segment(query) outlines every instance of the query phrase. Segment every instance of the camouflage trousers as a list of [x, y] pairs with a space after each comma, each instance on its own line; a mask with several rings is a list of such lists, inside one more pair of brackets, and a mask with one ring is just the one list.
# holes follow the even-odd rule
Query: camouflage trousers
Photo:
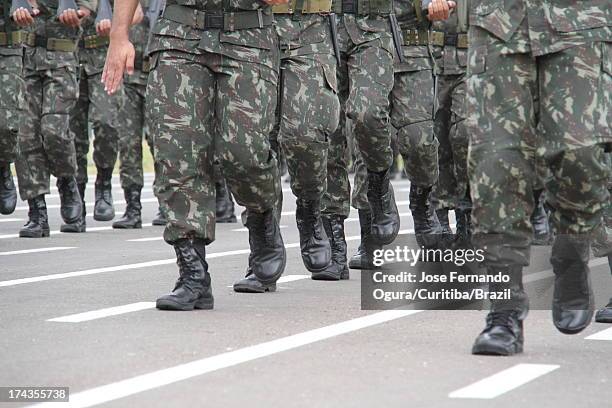
[[[50, 175], [57, 177], [69, 177], [76, 176], [77, 167], [74, 140], [69, 129], [69, 118], [78, 98], [77, 67], [72, 65], [47, 69], [36, 69], [36, 59], [40, 59], [41, 51], [27, 48], [24, 63], [24, 72], [26, 104], [23, 119], [20, 123], [19, 142], [19, 157], [15, 164], [18, 178], [21, 200], [28, 200], [42, 194], [48, 194], [50, 190]], [[46, 55], [54, 53], [45, 50]]]
[[24, 94], [24, 82], [22, 77], [23, 65], [23, 49], [0, 48], [0, 166], [3, 166], [16, 160], [18, 142], [17, 141], [20, 117], [22, 114], [22, 110]]
[[[340, 106], [337, 94], [336, 63], [331, 42], [329, 24], [326, 16], [315, 14], [303, 15], [300, 21], [294, 21], [291, 15], [276, 15], [276, 29], [281, 47], [281, 64], [277, 124], [272, 136], [277, 132], [282, 151], [285, 156], [290, 177], [292, 191], [297, 198], [308, 200], [320, 200], [326, 188], [329, 138], [339, 124]], [[316, 39], [319, 43], [308, 44], [308, 38]], [[320, 43], [321, 38], [327, 39]]]
[[277, 98], [277, 71], [263, 64], [241, 61], [213, 53], [194, 54], [177, 51], [160, 51], [152, 55], [152, 70], [149, 75], [147, 109], [150, 114], [158, 171], [155, 186], [155, 193], [169, 221], [164, 232], [164, 239], [170, 243], [182, 238], [198, 237], [210, 242], [214, 241], [215, 225], [215, 183], [214, 161], [218, 160], [231, 191], [237, 202], [251, 211], [262, 212], [273, 208], [277, 197], [281, 194], [276, 156], [271, 150], [268, 137], [272, 129]]
[[391, 137], [390, 126], [390, 107], [389, 96], [393, 87], [393, 41], [390, 33], [382, 33], [368, 41], [355, 43], [345, 24], [339, 24], [338, 31], [341, 53], [341, 63], [338, 69], [338, 91], [341, 108], [339, 126], [331, 136], [328, 158], [327, 190], [323, 197], [322, 212], [348, 216], [350, 209], [350, 186], [348, 175], [346, 127], [347, 117], [351, 119], [352, 133], [355, 139], [355, 150], [359, 152], [366, 169], [377, 172], [389, 169], [393, 161], [393, 154], [390, 143]]
[[[590, 234], [601, 225], [603, 211], [609, 200], [607, 185], [610, 175], [605, 159], [602, 143], [612, 140], [609, 118], [612, 95], [612, 77], [604, 71], [605, 63], [602, 43], [591, 43], [535, 58], [528, 54], [503, 55], [483, 49], [470, 49], [467, 87], [468, 127], [470, 136], [469, 173], [474, 210], [472, 214], [475, 229], [474, 242], [485, 249], [486, 261], [492, 264], [518, 263], [526, 266], [529, 262], [529, 246], [532, 235], [532, 227], [529, 219], [534, 207], [532, 190], [536, 177], [535, 154], [544, 160], [550, 172], [546, 181], [547, 201], [553, 210], [551, 218], [556, 234]], [[535, 103], [539, 103], [539, 115], [536, 115]]]
[[469, 208], [468, 169], [468, 150], [469, 136], [465, 124], [466, 113], [465, 109], [466, 87], [466, 77], [464, 73], [457, 75], [438, 75], [437, 80], [437, 108], [434, 119], [434, 131], [440, 144], [439, 151], [439, 169], [440, 175], [438, 181], [435, 185], [432, 200], [438, 208], [445, 208], [452, 209], [460, 206]]
[[[150, 132], [147, 125], [147, 115], [145, 109], [146, 84], [125, 82], [123, 87], [125, 96], [123, 107], [119, 114], [120, 120], [119, 134], [120, 134], [119, 150], [120, 164], [120, 181], [123, 189], [127, 189], [133, 187], [142, 188], [144, 184], [143, 171], [143, 133], [153, 157], [154, 157], [153, 143]], [[139, 72], [134, 74], [139, 76], [146, 75]]]
[[[429, 187], [434, 185], [438, 178], [438, 143], [433, 130], [434, 91], [433, 67], [429, 57], [409, 57], [410, 47], [404, 47], [405, 61], [401, 65], [397, 60], [394, 85], [390, 97], [391, 110], [390, 115], [392, 126], [397, 130], [397, 139], [399, 150], [404, 160], [404, 166], [410, 182], [418, 186]], [[356, 170], [352, 200], [353, 206], [358, 209], [367, 209], [367, 169], [361, 155], [357, 152], [355, 166]]]
[[[604, 208], [603, 215], [603, 221], [600, 227], [595, 232], [592, 244], [593, 254], [597, 257], [605, 257], [612, 254], [612, 176], [608, 181], [607, 188], [610, 195], [610, 199]], [[605, 153], [605, 162], [612, 174], [612, 153]]]
[[123, 103], [123, 93], [120, 92], [110, 96], [104, 91], [104, 85], [101, 81], [101, 72], [93, 74], [88, 74], [88, 69], [81, 65], [79, 84], [79, 94], [78, 101], [70, 116], [70, 129], [75, 141], [77, 164], [77, 183], [87, 183], [88, 179], [87, 173], [88, 155], [90, 145], [88, 124], [91, 123], [94, 137], [93, 142], [93, 160], [97, 169], [114, 169], [118, 154], [119, 142], [119, 113]]

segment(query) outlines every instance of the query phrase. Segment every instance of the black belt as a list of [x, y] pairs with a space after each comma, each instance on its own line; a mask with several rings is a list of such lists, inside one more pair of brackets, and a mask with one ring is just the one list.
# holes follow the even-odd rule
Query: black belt
[[232, 31], [255, 28], [262, 28], [272, 25], [274, 18], [272, 14], [265, 14], [261, 9], [250, 11], [230, 12], [219, 10], [211, 10], [203, 11], [182, 6], [176, 5], [168, 5], [164, 11], [163, 17], [169, 20], [196, 28], [202, 30], [217, 29], [221, 29], [225, 31]]

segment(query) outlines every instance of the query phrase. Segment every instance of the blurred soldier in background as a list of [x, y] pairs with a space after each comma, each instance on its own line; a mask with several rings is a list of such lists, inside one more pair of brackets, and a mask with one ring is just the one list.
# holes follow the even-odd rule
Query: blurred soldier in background
[[83, 36], [79, 43], [79, 95], [78, 100], [70, 116], [70, 130], [74, 139], [77, 161], [77, 182], [82, 201], [82, 214], [78, 222], [61, 226], [61, 232], [85, 232], [86, 224], [85, 189], [88, 181], [87, 170], [89, 146], [89, 124], [91, 123], [94, 136], [93, 145], [93, 158], [97, 173], [95, 185], [95, 202], [93, 218], [98, 221], [108, 221], [113, 219], [115, 215], [111, 191], [111, 181], [113, 169], [117, 158], [118, 144], [118, 115], [122, 105], [122, 93], [110, 97], [105, 93], [101, 78], [109, 40], [108, 33], [103, 31], [103, 27], [112, 18], [109, 0], [99, 0], [98, 11], [82, 21]]
[[28, 222], [20, 231], [20, 237], [41, 237], [50, 235], [44, 195], [49, 193], [50, 174], [56, 175], [61, 204], [61, 216], [66, 224], [76, 223], [81, 219], [82, 203], [75, 178], [77, 169], [74, 141], [69, 130], [69, 116], [76, 103], [78, 92], [77, 72], [78, 68], [77, 53], [79, 40], [82, 34], [81, 21], [97, 9], [97, 0], [80, 0], [76, 2], [68, 0], [39, 0], [40, 13], [35, 17], [28, 11], [14, 21], [21, 25], [33, 24], [25, 53], [24, 72], [26, 87], [26, 107], [19, 134], [19, 159], [16, 163], [21, 198], [28, 201], [29, 209]]
[[11, 13], [24, 13], [28, 10], [33, 14], [32, 4], [24, 0], [20, 1], [15, 0], [11, 1], [5, 0], [0, 8], [0, 214], [9, 215], [15, 210], [17, 199], [17, 194], [10, 166], [17, 156], [19, 123], [22, 114], [25, 87], [22, 75], [23, 69], [24, 44], [27, 40], [29, 35], [27, 31], [18, 27], [12, 20]]
[[[150, 66], [150, 61], [146, 51], [150, 31], [163, 7], [163, 2], [159, 0], [142, 0], [137, 11], [142, 9], [145, 17], [130, 29], [130, 40], [134, 46], [136, 51], [133, 74], [125, 76], [123, 81], [124, 106], [120, 113], [120, 139], [119, 146], [121, 186], [123, 190], [126, 203], [126, 209], [122, 217], [112, 224], [115, 229], [126, 229], [141, 228], [142, 224], [141, 212], [142, 208], [141, 199], [141, 192], [144, 185], [143, 168], [143, 133], [152, 156], [155, 160], [154, 148], [146, 104], [146, 87]], [[166, 224], [166, 219], [160, 209], [151, 224], [162, 226]]]

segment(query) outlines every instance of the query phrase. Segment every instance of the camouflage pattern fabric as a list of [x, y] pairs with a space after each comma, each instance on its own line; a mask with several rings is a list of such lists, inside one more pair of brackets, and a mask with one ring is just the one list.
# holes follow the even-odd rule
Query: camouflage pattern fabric
[[459, 75], [439, 75], [437, 79], [437, 108], [435, 116], [435, 130], [437, 139], [440, 143], [439, 154], [439, 167], [440, 177], [435, 186], [432, 198], [438, 208], [456, 208], [461, 200], [465, 198], [468, 193], [468, 173], [467, 169], [469, 136], [465, 124], [465, 87], [465, 74]]
[[[27, 200], [39, 195], [49, 193], [49, 178], [51, 174], [57, 177], [67, 177], [76, 176], [77, 165], [74, 141], [69, 129], [69, 116], [76, 103], [78, 95], [77, 73], [78, 65], [76, 52], [50, 51], [43, 47], [25, 47], [24, 72], [26, 102], [23, 120], [21, 121], [19, 137], [19, 158], [16, 162], [16, 169], [19, 182], [19, 189], [22, 200]], [[57, 1], [49, 0], [38, 0], [41, 12], [30, 31], [43, 38], [57, 38], [78, 41], [82, 30], [64, 26], [56, 18]], [[94, 11], [98, 2], [91, 0], [77, 0], [77, 4]]]
[[316, 14], [304, 14], [299, 21], [294, 20], [292, 15], [284, 14], [277, 14], [275, 27], [278, 34], [281, 53], [280, 99], [278, 121], [279, 139], [291, 179], [291, 187], [295, 197], [306, 200], [320, 200], [326, 188], [329, 138], [338, 125], [340, 109], [337, 93], [336, 64], [327, 16]]
[[474, 242], [485, 248], [486, 262], [493, 264], [528, 264], [532, 230], [529, 218], [534, 206], [532, 191], [535, 179], [536, 166], [535, 155], [545, 161], [551, 173], [546, 183], [548, 204], [554, 209], [551, 218], [556, 234], [590, 234], [599, 227], [604, 209], [608, 202], [607, 182], [610, 176], [602, 144], [612, 141], [612, 131], [609, 125], [612, 94], [611, 51], [610, 36], [610, 20], [605, 18], [611, 7], [594, 1], [573, 2], [562, 1], [567, 7], [562, 8], [539, 2], [516, 0], [512, 1], [475, 1], [471, 10], [469, 38], [470, 42], [467, 89], [467, 124], [470, 136], [469, 170], [474, 208], [472, 215], [475, 229]]
[[[402, 45], [404, 61], [400, 62], [396, 55], [394, 65], [394, 84], [390, 96], [390, 117], [392, 126], [396, 129], [399, 150], [404, 160], [404, 168], [411, 183], [424, 187], [431, 187], [438, 180], [438, 142], [433, 133], [434, 90], [433, 64], [426, 45]], [[419, 21], [412, 0], [394, 1], [394, 10], [402, 30], [427, 30], [428, 22]], [[355, 186], [352, 197], [352, 205], [358, 209], [367, 209], [367, 169], [361, 157], [357, 154], [356, 165]]]
[[356, 148], [360, 153], [367, 169], [377, 172], [389, 169], [393, 161], [393, 153], [390, 145], [391, 133], [389, 128], [390, 122], [390, 108], [389, 95], [393, 86], [394, 47], [387, 16], [362, 17], [349, 14], [339, 16], [338, 33], [341, 55], [341, 64], [338, 68], [338, 90], [341, 107], [339, 126], [331, 136], [328, 163], [327, 189], [322, 204], [322, 212], [330, 214], [338, 214], [347, 216], [350, 211], [350, 184], [348, 178], [347, 150], [348, 146], [345, 127], [347, 117], [351, 119]]
[[[612, 176], [608, 181], [607, 187], [610, 195], [610, 199], [605, 207], [603, 213], [603, 221], [600, 227], [595, 232], [592, 244], [593, 254], [597, 257], [605, 257], [612, 254]], [[605, 162], [612, 175], [612, 157], [611, 153], [605, 153]]]
[[[155, 26], [155, 34], [151, 47], [152, 70], [149, 76], [147, 106], [151, 116], [151, 124], [159, 173], [155, 185], [155, 192], [169, 221], [164, 232], [164, 240], [171, 243], [181, 238], [198, 237], [210, 242], [214, 241], [215, 221], [215, 209], [214, 162], [217, 158], [236, 202], [251, 211], [262, 212], [272, 209], [281, 190], [276, 157], [271, 149], [268, 137], [273, 126], [277, 97], [279, 55], [277, 37], [272, 26], [262, 28], [225, 32], [215, 29], [204, 31], [161, 18]], [[261, 8], [261, 3], [239, 0], [231, 6], [243, 9]], [[195, 3], [203, 10], [204, 1]], [[169, 0], [168, 5], [176, 5], [176, 0]]]
[[[446, 44], [442, 47], [436, 46], [432, 47], [436, 65], [437, 82], [436, 87], [437, 93], [436, 110], [434, 116], [434, 130], [436, 137], [440, 144], [439, 151], [439, 178], [433, 190], [432, 201], [438, 208], [456, 209], [459, 204], [469, 202], [468, 176], [467, 169], [469, 136], [465, 127], [465, 97], [467, 61], [467, 49], [461, 48], [451, 44]], [[466, 34], [459, 29], [458, 12], [453, 12], [447, 21], [432, 23], [432, 30], [445, 33], [445, 35]], [[458, 0], [457, 7], [468, 7], [468, 0]]]
[[[24, 93], [24, 83], [22, 75], [23, 67], [23, 48], [20, 44], [19, 46], [0, 46], [0, 166], [3, 166], [14, 161], [17, 154], [17, 141], [20, 117], [22, 112]], [[0, 32], [16, 31], [19, 28], [12, 24], [10, 17], [4, 17], [4, 9], [9, 7], [0, 7]]]
[[[73, 134], [75, 142], [78, 168], [77, 183], [87, 183], [87, 156], [89, 149], [89, 143], [88, 122], [92, 127], [94, 136], [93, 145], [93, 159], [97, 169], [106, 169], [113, 168], [117, 159], [119, 144], [119, 113], [123, 104], [123, 95], [121, 91], [111, 96], [104, 91], [104, 84], [100, 81], [105, 61], [107, 45], [99, 48], [87, 49], [83, 48], [79, 49], [80, 72], [79, 79], [79, 99], [70, 116], [70, 130]], [[95, 13], [83, 23], [84, 36], [96, 35], [94, 20]]]

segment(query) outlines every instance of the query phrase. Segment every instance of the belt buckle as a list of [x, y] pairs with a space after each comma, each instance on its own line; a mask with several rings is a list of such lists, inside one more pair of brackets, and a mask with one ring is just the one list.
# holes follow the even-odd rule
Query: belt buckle
[[445, 45], [456, 46], [457, 44], [457, 34], [447, 34], [445, 37]]
[[206, 28], [224, 29], [224, 17], [223, 12], [215, 11], [213, 12], [206, 12], [205, 17], [205, 22]]

